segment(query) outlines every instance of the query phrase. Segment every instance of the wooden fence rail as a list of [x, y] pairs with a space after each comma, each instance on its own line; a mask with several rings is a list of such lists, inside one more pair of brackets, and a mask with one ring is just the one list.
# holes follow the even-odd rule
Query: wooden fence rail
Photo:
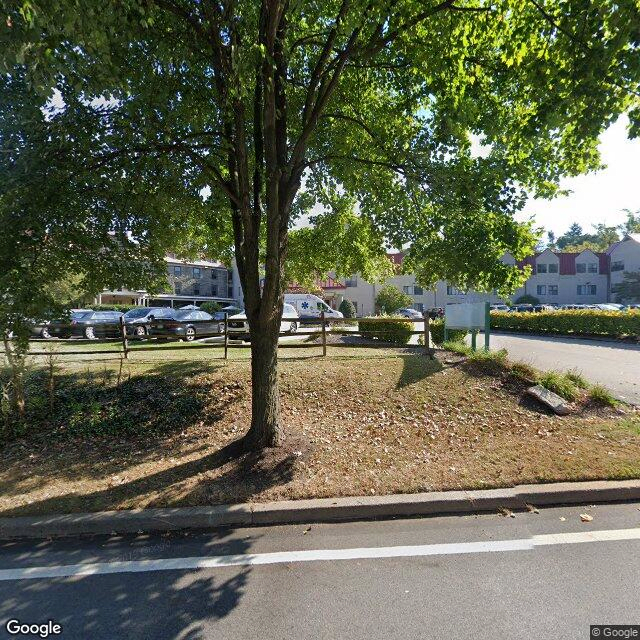
[[[231, 342], [233, 335], [228, 333], [228, 317], [225, 313], [224, 322], [224, 331], [211, 334], [207, 337], [223, 337], [223, 342], [219, 343], [176, 344], [168, 346], [164, 344], [146, 342], [138, 344], [138, 340], [131, 341], [127, 333], [126, 325], [120, 320], [120, 337], [95, 339], [77, 338], [78, 339], [36, 338], [29, 341], [33, 344], [54, 344], [61, 343], [77, 345], [88, 344], [112, 344], [120, 348], [83, 350], [75, 349], [62, 351], [50, 350], [29, 351], [30, 356], [106, 355], [117, 355], [128, 360], [130, 354], [138, 352], [160, 351], [165, 352], [198, 349], [223, 349], [223, 359], [228, 359], [228, 350], [236, 348], [247, 348], [248, 344]], [[328, 347], [379, 348], [388, 348], [392, 346], [418, 346], [416, 345], [399, 345], [395, 343], [364, 341], [360, 344], [328, 343], [327, 336], [331, 335], [350, 336], [362, 336], [357, 324], [360, 319], [354, 318], [327, 318], [322, 311], [319, 320], [305, 321], [304, 325], [311, 326], [315, 323], [319, 325], [318, 329], [294, 332], [280, 332], [279, 336], [295, 336], [306, 337], [317, 336], [320, 340], [319, 344], [311, 342], [293, 343], [280, 343], [277, 348], [321, 348], [323, 357], [327, 356]], [[430, 358], [435, 357], [430, 338], [430, 319], [426, 313], [423, 318], [385, 317], [365, 318], [368, 324], [396, 322], [401, 323], [424, 323], [423, 328], [405, 333], [412, 336], [416, 335], [423, 336], [424, 343], [421, 347]], [[383, 330], [372, 330], [367, 328], [366, 332], [367, 336], [387, 333]], [[355, 329], [334, 328], [336, 325], [356, 325]], [[156, 340], [166, 340], [166, 337], [160, 336]], [[5, 350], [0, 350], [0, 354], [4, 354]], [[146, 339], [151, 341], [154, 337]]]

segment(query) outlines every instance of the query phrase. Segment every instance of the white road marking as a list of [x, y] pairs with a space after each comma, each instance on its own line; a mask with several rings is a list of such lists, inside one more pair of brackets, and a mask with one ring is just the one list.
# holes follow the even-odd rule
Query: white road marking
[[573, 544], [631, 540], [640, 540], [640, 527], [630, 529], [607, 530], [539, 535], [524, 539], [383, 547], [312, 550], [200, 557], [153, 559], [134, 561], [120, 561], [51, 566], [27, 567], [0, 570], [0, 581], [31, 579], [58, 578], [157, 571], [184, 570], [239, 566], [249, 566], [306, 562], [430, 556], [515, 551], [530, 551], [538, 547]]

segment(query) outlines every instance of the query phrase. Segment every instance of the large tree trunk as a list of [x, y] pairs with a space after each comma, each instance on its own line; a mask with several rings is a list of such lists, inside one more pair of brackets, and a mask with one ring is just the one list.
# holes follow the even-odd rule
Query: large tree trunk
[[274, 447], [280, 445], [283, 435], [281, 430], [277, 362], [278, 336], [280, 319], [278, 316], [276, 327], [270, 326], [272, 322], [259, 322], [251, 328], [252, 402], [252, 417], [250, 429], [246, 436], [246, 445], [248, 449], [256, 450], [265, 447]]

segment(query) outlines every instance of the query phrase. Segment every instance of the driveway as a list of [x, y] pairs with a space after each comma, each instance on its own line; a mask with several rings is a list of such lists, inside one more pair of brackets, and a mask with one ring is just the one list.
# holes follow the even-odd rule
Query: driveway
[[[565, 371], [573, 369], [579, 370], [589, 380], [594, 383], [601, 383], [621, 399], [640, 406], [640, 345], [634, 345], [621, 342], [577, 339], [571, 338], [494, 333], [491, 337], [491, 350], [506, 349], [512, 359], [525, 361], [541, 369]], [[479, 345], [483, 344], [483, 336], [479, 336]]]

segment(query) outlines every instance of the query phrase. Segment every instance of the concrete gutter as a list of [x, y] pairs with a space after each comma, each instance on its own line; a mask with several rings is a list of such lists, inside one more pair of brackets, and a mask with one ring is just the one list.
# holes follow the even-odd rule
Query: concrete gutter
[[321, 522], [332, 522], [405, 517], [472, 514], [507, 509], [515, 511], [527, 509], [528, 505], [538, 506], [590, 504], [609, 502], [640, 501], [640, 480], [573, 482], [534, 485], [521, 485], [511, 488], [484, 490], [435, 492], [429, 493], [320, 499], [198, 507], [145, 509], [56, 515], [0, 518], [0, 539], [63, 537], [86, 535], [159, 532], [173, 530]]

